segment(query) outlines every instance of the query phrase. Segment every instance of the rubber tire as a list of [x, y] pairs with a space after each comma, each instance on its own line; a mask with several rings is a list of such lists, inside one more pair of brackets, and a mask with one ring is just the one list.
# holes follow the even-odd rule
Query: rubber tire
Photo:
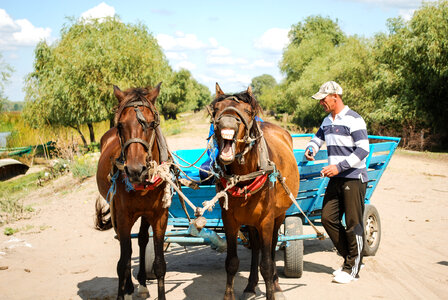
[[363, 252], [363, 256], [374, 256], [378, 250], [381, 239], [381, 224], [379, 214], [375, 206], [366, 203], [363, 217], [363, 221], [365, 234]]
[[[304, 252], [303, 240], [292, 240], [287, 242], [287, 245], [284, 250], [284, 276], [291, 278], [301, 278], [303, 273], [303, 250]], [[285, 232], [285, 236], [302, 235], [303, 233], [303, 223], [302, 219], [298, 216], [286, 216], [284, 224]]]
[[[154, 246], [154, 242], [152, 237], [149, 237], [148, 243], [147, 243], [145, 251], [145, 266], [146, 276], [147, 280], [151, 280], [156, 279], [156, 277], [154, 271], [154, 267], [153, 267], [155, 256]], [[150, 234], [152, 232], [151, 227], [149, 230]]]

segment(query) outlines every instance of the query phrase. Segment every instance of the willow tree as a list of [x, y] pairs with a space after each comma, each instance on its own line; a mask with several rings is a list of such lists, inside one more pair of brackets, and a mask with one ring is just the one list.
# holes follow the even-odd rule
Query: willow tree
[[420, 9], [415, 12], [412, 18], [408, 21], [398, 18], [388, 20], [389, 34], [377, 35], [375, 42], [375, 55], [379, 64], [372, 87], [377, 110], [371, 116], [377, 120], [377, 125], [380, 129], [404, 137], [402, 145], [420, 149], [438, 146], [444, 150], [448, 149], [448, 137], [446, 121], [448, 117], [448, 1], [425, 2]]
[[144, 25], [139, 24], [135, 25], [122, 23], [117, 17], [98, 20], [85, 20], [73, 21], [62, 28], [60, 40], [50, 46], [45, 42], [39, 43], [35, 50], [34, 71], [27, 77], [25, 114], [31, 125], [38, 126], [43, 123], [53, 125], [60, 125], [73, 127], [79, 132], [86, 143], [79, 126], [86, 123], [90, 131], [91, 142], [95, 141], [92, 123], [107, 120], [112, 120], [116, 100], [112, 92], [112, 86], [116, 85], [122, 88], [145, 86], [153, 86], [169, 77], [171, 70], [161, 49], [156, 40]]

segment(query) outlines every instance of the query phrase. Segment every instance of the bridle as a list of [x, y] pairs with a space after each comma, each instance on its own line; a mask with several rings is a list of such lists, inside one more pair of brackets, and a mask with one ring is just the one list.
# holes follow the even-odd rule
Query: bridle
[[[124, 165], [126, 161], [126, 151], [129, 146], [134, 143], [138, 143], [144, 146], [147, 156], [146, 164], [147, 168], [146, 173], [149, 169], [150, 163], [153, 159], [152, 154], [152, 150], [156, 137], [156, 129], [160, 124], [160, 118], [159, 114], [150, 103], [146, 100], [139, 99], [135, 99], [130, 101], [126, 104], [120, 108], [115, 119], [116, 126], [118, 130], [118, 136], [120, 141], [121, 151], [121, 156], [116, 160], [115, 164], [119, 170], [124, 170]], [[147, 134], [147, 130], [153, 128], [149, 143], [141, 138], [131, 138], [126, 141], [125, 142], [121, 131], [121, 127], [118, 122], [124, 109], [129, 107], [133, 107], [136, 114], [137, 120], [142, 127], [145, 135]], [[139, 107], [146, 107], [154, 114], [154, 119], [151, 123], [147, 121]]]
[[[229, 106], [223, 110], [215, 117], [208, 106], [211, 117], [211, 121], [213, 124], [216, 138], [216, 130], [218, 129], [218, 125], [222, 119], [222, 118], [227, 117], [234, 118], [238, 126], [243, 123], [245, 127], [245, 134], [243, 139], [237, 139], [238, 130], [237, 132], [236, 130], [233, 140], [234, 143], [239, 142], [245, 143], [245, 147], [241, 152], [236, 154], [235, 157], [239, 160], [240, 164], [245, 164], [244, 155], [250, 151], [255, 144], [256, 141], [262, 138], [263, 134], [256, 121], [254, 123], [255, 115], [253, 112], [252, 114], [253, 116], [248, 120], [242, 113], [239, 109]], [[230, 100], [235, 101], [239, 103], [240, 101], [237, 97], [233, 96], [229, 96], [224, 99], [219, 101]], [[251, 137], [251, 131], [255, 131], [254, 136], [255, 137]], [[257, 130], [252, 130], [255, 124]], [[232, 112], [236, 113], [236, 115], [230, 113]]]

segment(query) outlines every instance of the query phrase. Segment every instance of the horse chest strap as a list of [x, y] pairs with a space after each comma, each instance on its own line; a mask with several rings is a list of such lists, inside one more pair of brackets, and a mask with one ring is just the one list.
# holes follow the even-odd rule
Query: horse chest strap
[[[264, 185], [267, 180], [268, 174], [263, 174], [265, 175], [260, 175], [255, 178], [251, 183], [247, 185], [242, 188], [235, 186], [226, 191], [232, 196], [235, 197], [242, 197], [247, 198], [258, 192]], [[228, 187], [227, 186], [227, 180], [221, 176], [220, 180], [224, 188]]]

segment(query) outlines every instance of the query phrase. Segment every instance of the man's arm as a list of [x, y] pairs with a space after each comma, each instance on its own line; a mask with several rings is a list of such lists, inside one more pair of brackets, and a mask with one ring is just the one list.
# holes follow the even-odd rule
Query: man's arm
[[306, 159], [310, 161], [314, 160], [314, 155], [318, 152], [320, 148], [323, 144], [325, 139], [324, 134], [324, 133], [321, 126], [316, 134], [310, 141], [306, 146], [305, 154]]

